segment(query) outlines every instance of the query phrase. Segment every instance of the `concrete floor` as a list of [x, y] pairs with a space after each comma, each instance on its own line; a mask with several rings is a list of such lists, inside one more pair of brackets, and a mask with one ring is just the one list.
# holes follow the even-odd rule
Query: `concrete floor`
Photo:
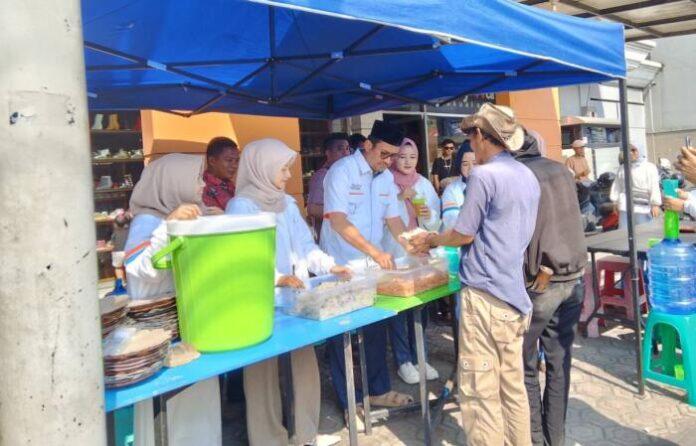
[[[646, 396], [642, 399], [635, 393], [635, 361], [632, 331], [621, 327], [614, 327], [605, 331], [601, 337], [592, 339], [576, 337], [566, 435], [568, 445], [696, 445], [696, 408], [683, 403], [684, 393], [677, 390], [648, 385]], [[377, 424], [371, 436], [360, 435], [360, 445], [420, 445], [424, 439], [419, 411], [412, 414], [399, 416]], [[431, 364], [439, 370], [442, 380], [430, 384], [431, 398], [435, 397], [454, 366], [453, 342], [449, 327], [431, 326], [427, 333]], [[339, 435], [343, 438], [341, 444], [348, 444], [346, 430], [325, 368], [322, 364], [322, 408], [321, 433]], [[434, 445], [464, 445], [465, 439], [460, 423], [460, 416], [456, 402], [452, 401], [445, 406], [441, 423], [435, 430]], [[246, 444], [244, 409], [241, 403], [226, 404], [223, 416], [225, 446]], [[417, 398], [418, 387], [404, 384], [393, 372], [392, 383], [396, 391], [409, 392]], [[317, 348], [318, 361], [325, 364], [323, 348]]]

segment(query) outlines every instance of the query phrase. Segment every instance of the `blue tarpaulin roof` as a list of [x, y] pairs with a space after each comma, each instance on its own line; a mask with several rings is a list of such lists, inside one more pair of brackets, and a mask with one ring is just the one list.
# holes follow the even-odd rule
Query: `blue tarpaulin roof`
[[213, 111], [313, 118], [338, 118], [411, 103], [437, 105], [474, 93], [506, 91], [595, 82], [625, 76], [623, 27], [617, 24], [580, 19], [525, 6], [506, 0], [253, 0], [83, 0], [82, 7], [89, 101], [91, 109], [158, 109], [200, 112]]

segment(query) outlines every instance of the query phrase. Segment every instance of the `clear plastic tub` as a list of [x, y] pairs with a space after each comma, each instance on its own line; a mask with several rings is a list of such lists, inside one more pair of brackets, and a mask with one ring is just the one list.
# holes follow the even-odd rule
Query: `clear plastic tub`
[[377, 282], [375, 278], [369, 277], [355, 276], [349, 281], [343, 281], [332, 275], [311, 278], [309, 282], [310, 288], [302, 290], [296, 290], [284, 289], [282, 311], [288, 314], [316, 320], [322, 320], [334, 317], [373, 305], [376, 293]]
[[414, 258], [400, 259], [397, 262], [397, 269], [388, 271], [382, 271], [377, 286], [377, 291], [380, 295], [404, 297], [409, 297], [448, 284], [449, 280], [448, 263], [445, 259], [440, 258], [428, 259], [423, 260]]

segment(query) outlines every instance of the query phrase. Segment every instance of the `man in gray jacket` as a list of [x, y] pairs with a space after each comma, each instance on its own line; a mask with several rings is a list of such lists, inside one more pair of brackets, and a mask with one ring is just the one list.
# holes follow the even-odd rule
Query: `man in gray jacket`
[[[580, 316], [584, 295], [583, 275], [587, 260], [586, 247], [573, 175], [562, 164], [542, 157], [536, 139], [527, 133], [523, 147], [515, 154], [515, 158], [527, 166], [536, 176], [540, 186], [541, 194], [534, 233], [525, 255], [524, 270], [528, 293], [534, 306], [530, 327], [524, 338], [523, 349], [526, 386], [530, 408], [532, 440], [534, 445], [564, 445], [566, 411], [570, 382], [571, 352], [574, 336]], [[538, 366], [538, 345], [543, 349], [546, 362], [546, 382], [542, 400], [540, 389]]]

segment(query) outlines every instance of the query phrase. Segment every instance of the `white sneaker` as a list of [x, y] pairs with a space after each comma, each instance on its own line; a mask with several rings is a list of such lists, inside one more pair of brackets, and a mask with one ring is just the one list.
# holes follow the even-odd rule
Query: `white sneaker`
[[113, 157], [115, 159], [126, 159], [130, 158], [130, 154], [124, 149], [120, 149]]
[[437, 370], [428, 363], [426, 361], [425, 365], [426, 369], [426, 378], [428, 381], [435, 380], [439, 379], [439, 374]]
[[398, 376], [407, 384], [415, 384], [419, 382], [419, 372], [417, 368], [410, 362], [406, 362], [400, 366], [397, 372]]
[[99, 149], [97, 153], [93, 158], [94, 159], [106, 159], [111, 158], [110, 149]]

